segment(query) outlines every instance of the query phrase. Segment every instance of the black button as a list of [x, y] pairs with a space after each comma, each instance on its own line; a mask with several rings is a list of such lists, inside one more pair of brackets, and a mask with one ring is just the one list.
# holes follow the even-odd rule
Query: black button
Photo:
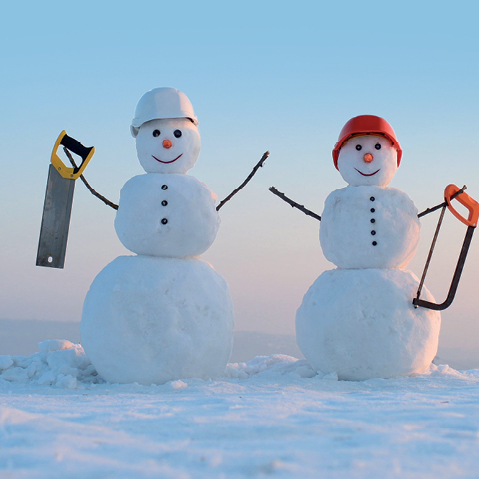
[[164, 200], [160, 203], [164, 206], [167, 206], [168, 204], [169, 203], [165, 200]]
[[375, 201], [375, 197], [373, 196], [371, 196], [370, 199], [370, 201]]
[[371, 235], [375, 235], [376, 233], [375, 229], [374, 231], [373, 229], [371, 232]]
[[375, 219], [373, 217], [370, 221], [371, 223], [375, 223]]
[[376, 240], [375, 242], [374, 240], [372, 243], [373, 246], [376, 246], [377, 244]]
[[164, 225], [168, 223], [168, 219], [164, 218], [161, 220], [162, 225], [163, 224]]
[[375, 208], [371, 208], [370, 211], [370, 212], [374, 213], [375, 212]]
[[168, 186], [166, 185], [162, 185], [161, 189], [164, 190], [168, 189]]

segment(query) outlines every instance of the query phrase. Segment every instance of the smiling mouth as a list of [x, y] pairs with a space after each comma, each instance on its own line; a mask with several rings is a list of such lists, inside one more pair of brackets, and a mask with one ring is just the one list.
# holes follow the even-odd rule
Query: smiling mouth
[[157, 158], [153, 155], [152, 156], [153, 158], [159, 162], [166, 164], [172, 163], [179, 159], [182, 155], [181, 153], [179, 156], [174, 159], [170, 161], [163, 161]]
[[355, 167], [354, 169], [363, 176], [369, 177], [374, 175], [380, 171], [380, 169], [379, 169], [374, 172], [370, 174], [363, 173], [357, 169]]

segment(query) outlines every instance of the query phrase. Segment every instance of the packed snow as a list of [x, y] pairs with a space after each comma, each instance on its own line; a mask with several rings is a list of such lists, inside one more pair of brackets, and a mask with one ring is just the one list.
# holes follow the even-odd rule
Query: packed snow
[[458, 372], [445, 365], [431, 367], [425, 374], [391, 379], [372, 379], [364, 381], [338, 381], [336, 374], [316, 374], [306, 361], [282, 355], [257, 357], [246, 363], [229, 364], [225, 376], [213, 380], [179, 379], [157, 386], [110, 384], [100, 379], [80, 346], [67, 341], [54, 340], [41, 343], [39, 352], [28, 357], [0, 356], [0, 478], [91, 478], [95, 477], [230, 478], [258, 477], [311, 478], [475, 478], [479, 469], [479, 407], [479, 370]]
[[[340, 145], [337, 167], [343, 179], [351, 186], [374, 185], [384, 187], [390, 183], [396, 172], [399, 165], [398, 156], [397, 141], [392, 144], [393, 139], [388, 135], [389, 140], [385, 136], [384, 130], [378, 135], [381, 130], [380, 125], [377, 124], [379, 117], [375, 117], [371, 115], [364, 115], [350, 120], [353, 121], [363, 118], [363, 122], [370, 123], [368, 128], [380, 127], [375, 133], [369, 133], [365, 136], [360, 134], [360, 129], [350, 133], [349, 137]], [[363, 159], [365, 154], [372, 155], [364, 161]], [[343, 131], [340, 132], [340, 139], [343, 135]], [[358, 157], [361, 160], [358, 166]]]
[[124, 186], [121, 191], [119, 207], [115, 220], [115, 227], [118, 237], [125, 247], [135, 253], [143, 255], [177, 257], [197, 256], [205, 252], [214, 242], [220, 223], [219, 216], [215, 208], [216, 195], [194, 177], [181, 174], [146, 174], [133, 177]]
[[[325, 373], [336, 372], [340, 379], [359, 380], [375, 377], [387, 378], [404, 374], [418, 373], [426, 371], [437, 353], [441, 320], [439, 312], [423, 308], [415, 308], [411, 300], [417, 291], [419, 282], [412, 272], [398, 269], [338, 269], [323, 272], [306, 293], [296, 316], [296, 333], [299, 347], [312, 366]], [[425, 288], [422, 297], [434, 302], [432, 295]]]
[[223, 374], [231, 354], [233, 334], [233, 306], [226, 281], [207, 262], [191, 258], [187, 259], [147, 256], [119, 256], [100, 272], [91, 285], [84, 303], [81, 325], [82, 344], [95, 367], [104, 379], [121, 383], [136, 382], [144, 384], [160, 384], [170, 380], [191, 377], [209, 378]]
[[[143, 169], [148, 173], [184, 174], [192, 168], [196, 162], [200, 153], [201, 143], [200, 135], [197, 126], [188, 119], [184, 118], [169, 119], [163, 118], [148, 121], [139, 127], [139, 131], [136, 137], [136, 146], [138, 158]], [[169, 145], [159, 151], [158, 144], [161, 141], [161, 145]], [[180, 137], [177, 132], [182, 132]]]
[[333, 191], [326, 199], [320, 227], [320, 240], [323, 253], [328, 260], [340, 268], [390, 268], [405, 267], [415, 254], [419, 242], [420, 224], [417, 217], [418, 211], [411, 199], [403, 192], [397, 189], [363, 185], [355, 187], [348, 187]]

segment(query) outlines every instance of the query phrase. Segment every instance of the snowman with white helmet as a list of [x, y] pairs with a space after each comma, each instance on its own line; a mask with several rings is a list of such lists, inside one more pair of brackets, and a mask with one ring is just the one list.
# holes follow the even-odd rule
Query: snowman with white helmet
[[148, 92], [139, 100], [130, 129], [135, 140], [138, 158], [146, 174], [133, 177], [122, 188], [115, 226], [118, 237], [125, 247], [137, 255], [118, 257], [101, 271], [92, 283], [84, 304], [81, 326], [82, 345], [99, 375], [109, 382], [159, 384], [175, 379], [194, 377], [207, 379], [223, 374], [231, 353], [233, 329], [233, 306], [227, 282], [211, 266], [197, 257], [210, 247], [215, 238], [220, 222], [215, 202], [217, 196], [197, 179], [185, 174], [194, 166], [200, 151], [200, 135], [192, 105], [184, 93], [172, 88], [157, 88]]

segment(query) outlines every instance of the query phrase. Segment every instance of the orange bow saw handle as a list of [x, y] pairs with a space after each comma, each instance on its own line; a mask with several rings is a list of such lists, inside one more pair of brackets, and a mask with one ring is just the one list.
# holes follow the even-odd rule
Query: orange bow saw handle
[[[454, 197], [454, 196], [460, 189], [456, 185], [450, 184], [445, 189], [444, 195], [448, 208], [454, 216], [458, 219], [463, 223], [468, 226], [476, 227], [478, 222], [479, 216], [479, 203], [477, 202], [466, 193], [464, 191], [458, 195]], [[452, 206], [451, 201], [453, 197], [469, 211], [469, 214], [467, 219], [457, 212], [455, 208]]]

